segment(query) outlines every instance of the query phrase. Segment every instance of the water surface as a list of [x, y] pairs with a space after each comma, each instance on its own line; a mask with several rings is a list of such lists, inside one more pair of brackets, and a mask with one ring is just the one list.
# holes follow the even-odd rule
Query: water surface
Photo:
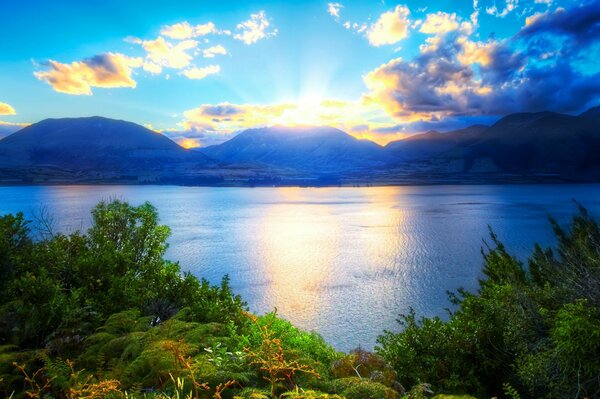
[[397, 330], [396, 316], [412, 307], [422, 316], [443, 315], [448, 305], [446, 291], [461, 287], [475, 291], [482, 264], [480, 250], [490, 225], [512, 253], [524, 259], [535, 243], [552, 244], [554, 240], [546, 217], [549, 213], [563, 223], [576, 211], [571, 199], [576, 198], [595, 215], [600, 215], [600, 185], [495, 185], [491, 186], [428, 186], [349, 188], [218, 188], [162, 186], [54, 186], [0, 187], [0, 214], [22, 210], [30, 219], [44, 210], [54, 216], [57, 229], [66, 232], [89, 227], [90, 209], [101, 199], [119, 198], [137, 205], [148, 200], [158, 208], [162, 222], [173, 229], [167, 258], [179, 261], [183, 269], [217, 284], [225, 273], [230, 275], [233, 287], [249, 304], [251, 310], [262, 313], [277, 307], [279, 314], [302, 328], [317, 331], [338, 349], [347, 350], [359, 346], [371, 348], [383, 329]]

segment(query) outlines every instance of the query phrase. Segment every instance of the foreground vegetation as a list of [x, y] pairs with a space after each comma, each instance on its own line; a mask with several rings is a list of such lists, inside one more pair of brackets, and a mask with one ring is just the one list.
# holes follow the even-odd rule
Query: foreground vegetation
[[156, 210], [148, 203], [135, 207], [117, 200], [94, 207], [92, 227], [86, 233], [56, 234], [49, 227], [34, 241], [29, 224], [21, 214], [0, 216], [0, 396], [18, 398], [123, 398], [374, 399], [424, 398], [438, 394], [437, 398], [468, 398], [465, 393], [478, 397], [567, 398], [600, 397], [600, 228], [581, 208], [568, 232], [552, 221], [559, 243], [555, 250], [536, 248], [527, 267], [516, 261], [492, 234], [492, 245], [484, 250], [484, 275], [478, 293], [459, 292], [450, 296], [457, 309], [446, 319], [420, 319], [412, 312], [400, 318], [401, 333], [385, 332], [379, 339], [375, 354], [359, 349], [346, 355], [333, 350], [318, 334], [301, 331], [273, 313], [258, 317], [247, 312], [245, 303], [231, 291], [227, 276], [218, 287], [181, 271], [178, 264], [164, 259], [170, 229], [159, 224]]

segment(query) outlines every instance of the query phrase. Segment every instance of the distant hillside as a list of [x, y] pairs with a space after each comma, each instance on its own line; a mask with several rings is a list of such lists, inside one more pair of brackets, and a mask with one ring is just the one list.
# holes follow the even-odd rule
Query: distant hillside
[[465, 168], [471, 167], [479, 160], [486, 159], [492, 171], [499, 170], [522, 173], [530, 172], [568, 174], [598, 174], [600, 170], [600, 120], [595, 120], [587, 116], [573, 116], [549, 112], [514, 114], [504, 117], [484, 132], [479, 140], [472, 144], [447, 155], [447, 156], [465, 158]]
[[370, 141], [357, 139], [338, 129], [327, 127], [285, 127], [277, 126], [271, 127], [246, 130], [230, 140], [222, 144], [201, 149], [202, 152], [212, 158], [229, 163], [248, 163], [290, 168], [307, 171], [334, 172], [377, 167], [382, 167], [393, 160], [380, 146]]
[[433, 130], [426, 133], [414, 135], [401, 140], [395, 141], [387, 144], [385, 148], [388, 153], [393, 155], [396, 161], [407, 161], [428, 159], [458, 146], [468, 145], [480, 138], [482, 134], [488, 127], [484, 125], [474, 125], [466, 128], [449, 132], [443, 133]]
[[600, 121], [600, 106], [596, 106], [586, 111], [578, 116], [582, 117], [598, 121]]
[[16, 124], [2, 123], [0, 120], [0, 139], [1, 139], [19, 130], [21, 130], [24, 126]]
[[415, 184], [428, 183], [558, 181], [600, 181], [600, 107], [595, 107], [579, 115], [568, 115], [549, 112], [510, 114], [490, 126], [477, 125], [445, 133], [430, 131], [390, 143], [385, 148], [367, 140], [360, 140], [340, 130], [329, 127], [269, 127], [246, 130], [225, 143], [196, 150], [185, 150], [165, 136], [130, 122], [97, 117], [81, 118], [48, 119], [29, 126], [0, 140], [0, 184], [109, 183], [137, 184], [142, 183], [208, 185], [310, 185], [333, 184]]
[[137, 184], [143, 183], [174, 184], [216, 184], [224, 179], [215, 170], [217, 162], [200, 153], [184, 149], [165, 136], [131, 122], [98, 117], [47, 119], [24, 128], [0, 140], [0, 184], [58, 184], [81, 183], [114, 183]]
[[585, 178], [589, 176], [600, 176], [600, 107], [595, 107], [578, 116], [549, 112], [509, 114], [489, 127], [477, 126], [446, 133], [430, 132], [387, 144], [386, 150], [392, 153], [405, 169], [416, 169], [448, 174], [467, 173], [509, 173], [525, 175], [538, 174], [568, 175], [572, 179]]
[[0, 167], [24, 166], [53, 166], [75, 171], [111, 171], [154, 170], [171, 166], [172, 164], [189, 163], [201, 166], [215, 165], [214, 161], [201, 154], [184, 149], [168, 138], [131, 122], [98, 117], [47, 119], [24, 128], [0, 141]]

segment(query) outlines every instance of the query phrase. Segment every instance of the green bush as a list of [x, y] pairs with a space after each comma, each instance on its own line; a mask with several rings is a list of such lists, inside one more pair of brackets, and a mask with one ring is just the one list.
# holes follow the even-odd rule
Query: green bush
[[398, 392], [380, 383], [357, 377], [347, 377], [338, 379], [332, 380], [329, 386], [330, 392], [344, 397], [348, 399], [398, 399], [399, 395]]
[[391, 388], [396, 382], [397, 375], [393, 368], [380, 356], [374, 353], [358, 348], [332, 364], [330, 371], [333, 378], [356, 377], [367, 378], [374, 382], [378, 382]]
[[258, 327], [269, 325], [269, 329], [275, 337], [281, 340], [281, 344], [289, 358], [306, 363], [313, 367], [322, 377], [326, 377], [329, 373], [331, 364], [342, 357], [342, 353], [336, 351], [333, 347], [326, 343], [320, 335], [314, 332], [307, 332], [299, 329], [286, 320], [278, 317], [274, 311], [263, 316], [258, 317], [257, 324], [251, 323], [245, 326], [244, 330], [237, 335], [237, 349], [240, 350], [247, 346], [254, 347], [260, 344], [262, 338]]
[[252, 388], [245, 388], [234, 397], [234, 398], [251, 399], [271, 399], [271, 394], [268, 390]]
[[333, 394], [329, 394], [317, 391], [311, 390], [298, 390], [288, 391], [280, 395], [280, 399], [344, 399], [344, 397], [337, 395]]
[[503, 396], [507, 385], [524, 398], [592, 397], [600, 392], [600, 361], [597, 355], [600, 351], [600, 227], [581, 207], [568, 230], [563, 229], [552, 219], [551, 224], [557, 237], [557, 249], [546, 249], [536, 246], [527, 267], [510, 255], [492, 232], [492, 243], [484, 252], [484, 274], [478, 293], [469, 293], [462, 290], [450, 296], [457, 308], [447, 321], [436, 318], [417, 319], [414, 311], [400, 318], [402, 331], [398, 333], [386, 332], [379, 337], [377, 351], [394, 367], [402, 384], [409, 387], [422, 382], [430, 382], [435, 391], [446, 393], [470, 393], [480, 397]]
[[[77, 359], [75, 365], [104, 376], [115, 375], [117, 370], [123, 373], [119, 378], [131, 386], [149, 385], [156, 386], [169, 377], [170, 364], [157, 341], [192, 341], [196, 353], [203, 353], [203, 347], [213, 345], [216, 338], [223, 342], [230, 340], [228, 324], [243, 325], [245, 303], [231, 292], [228, 276], [224, 277], [220, 286], [214, 286], [187, 273], [182, 273], [178, 264], [164, 259], [170, 228], [159, 224], [157, 210], [148, 203], [135, 207], [121, 201], [100, 202], [92, 211], [93, 224], [86, 233], [77, 232], [67, 235], [49, 232], [37, 240], [32, 239], [29, 224], [21, 214], [0, 216], [0, 276], [3, 282], [0, 286], [0, 347], [7, 348], [0, 354], [5, 362], [0, 367], [0, 391], [9, 396], [17, 386], [17, 396], [22, 393], [23, 372], [42, 370], [37, 377], [48, 380], [60, 359]], [[62, 376], [57, 374], [52, 389], [66, 389]], [[22, 372], [16, 369], [11, 363], [26, 364]]]

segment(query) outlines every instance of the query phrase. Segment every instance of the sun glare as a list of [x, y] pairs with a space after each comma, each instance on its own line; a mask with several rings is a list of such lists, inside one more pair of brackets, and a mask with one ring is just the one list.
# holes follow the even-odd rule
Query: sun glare
[[296, 107], [286, 110], [280, 117], [275, 119], [274, 123], [288, 126], [311, 125], [320, 125], [324, 124], [323, 118], [324, 110], [322, 106], [323, 99], [318, 98], [310, 98], [306, 99], [302, 99], [296, 103]]
[[199, 147], [201, 146], [201, 144], [197, 139], [189, 138], [186, 138], [179, 140], [178, 143], [181, 147], [188, 149]]

